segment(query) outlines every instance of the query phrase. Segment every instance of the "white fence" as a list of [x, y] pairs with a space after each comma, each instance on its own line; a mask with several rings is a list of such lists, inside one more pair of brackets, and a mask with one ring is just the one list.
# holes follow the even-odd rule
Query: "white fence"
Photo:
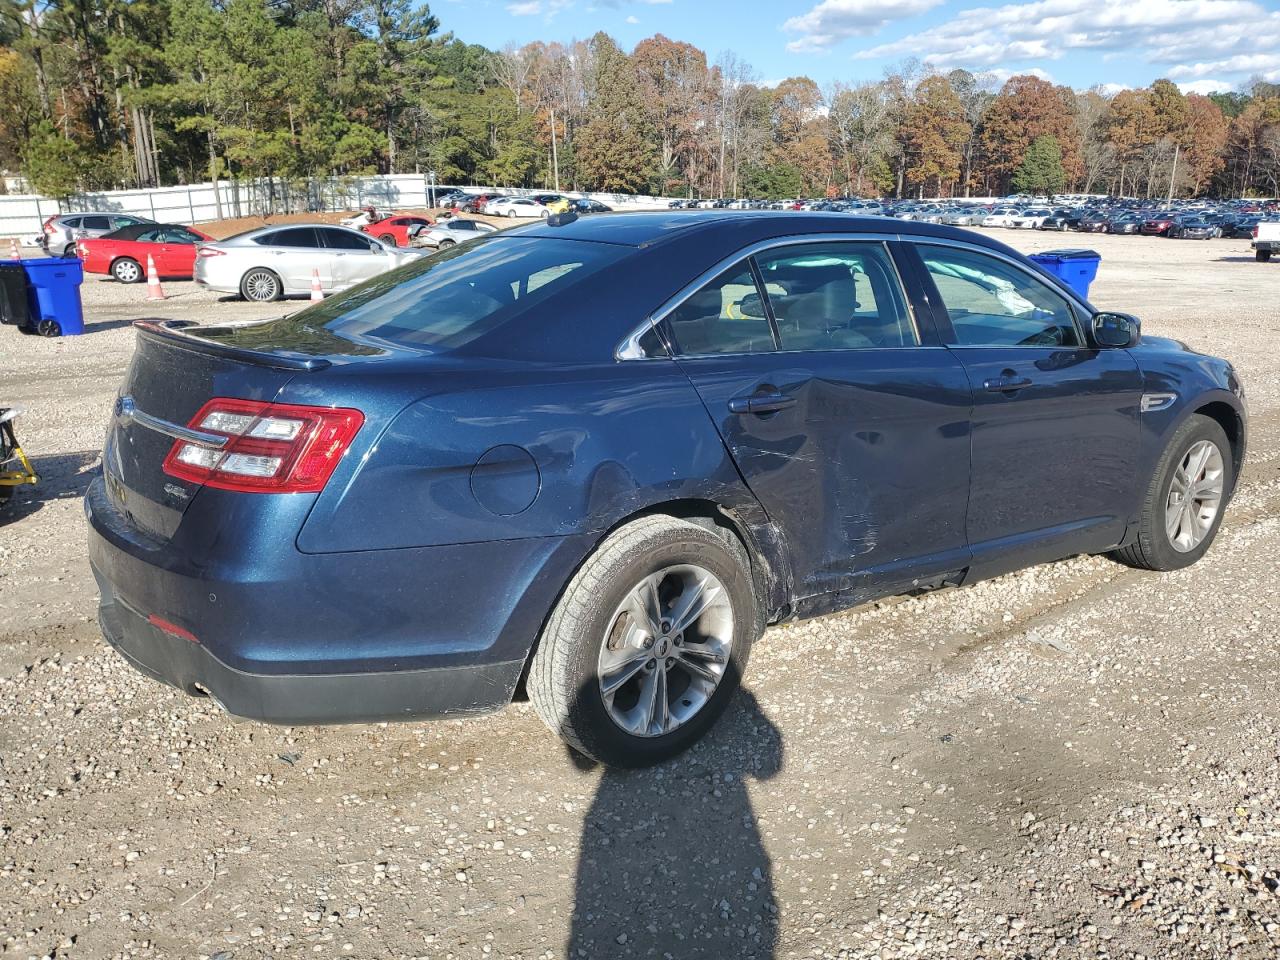
[[[62, 212], [103, 211], [137, 214], [160, 222], [194, 224], [218, 219], [220, 199], [223, 218], [314, 212], [351, 211], [369, 203], [381, 209], [429, 207], [431, 200], [452, 186], [430, 184], [425, 175], [395, 175], [289, 181], [273, 178], [244, 181], [226, 181], [133, 191], [108, 191], [78, 195], [64, 204], [36, 195], [0, 195], [0, 236], [28, 239], [40, 233], [44, 220]], [[668, 198], [594, 193], [581, 194], [612, 206], [632, 209], [666, 207]], [[497, 187], [502, 193], [519, 195], [546, 192], [542, 190]], [[461, 188], [479, 191], [479, 185]]]

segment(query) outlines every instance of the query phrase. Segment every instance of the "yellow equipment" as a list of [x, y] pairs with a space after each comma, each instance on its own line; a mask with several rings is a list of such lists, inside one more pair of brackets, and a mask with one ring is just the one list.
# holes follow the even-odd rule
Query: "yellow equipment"
[[25, 484], [36, 484], [39, 479], [34, 469], [18, 443], [13, 422], [21, 411], [16, 408], [0, 408], [0, 500], [8, 499], [17, 486]]

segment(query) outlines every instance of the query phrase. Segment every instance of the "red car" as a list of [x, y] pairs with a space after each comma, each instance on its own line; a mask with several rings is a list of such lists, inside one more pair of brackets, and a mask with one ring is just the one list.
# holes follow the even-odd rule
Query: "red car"
[[196, 244], [214, 239], [188, 226], [173, 224], [139, 223], [125, 226], [101, 237], [79, 239], [75, 245], [86, 273], [109, 274], [121, 283], [137, 283], [146, 280], [147, 256], [153, 258], [159, 277], [174, 279], [192, 279]]
[[410, 246], [409, 229], [415, 226], [428, 227], [434, 223], [430, 218], [423, 216], [392, 215], [360, 227], [359, 229], [389, 245], [400, 246]]
[[1172, 215], [1158, 215], [1144, 221], [1140, 229], [1144, 235], [1160, 236], [1167, 235], [1174, 222]]

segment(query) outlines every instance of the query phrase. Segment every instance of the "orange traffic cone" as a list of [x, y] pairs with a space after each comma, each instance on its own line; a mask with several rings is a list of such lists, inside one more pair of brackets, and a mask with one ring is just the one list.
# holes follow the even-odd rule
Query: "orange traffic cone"
[[21, 253], [16, 238], [10, 238], [10, 252], [11, 258], [17, 260], [21, 259]]
[[323, 300], [325, 296], [322, 288], [320, 276], [317, 268], [313, 268], [312, 274], [310, 300], [314, 302]]
[[153, 257], [148, 254], [147, 261], [147, 274], [148, 288], [146, 300], [150, 301], [163, 300], [167, 298], [161, 286]]

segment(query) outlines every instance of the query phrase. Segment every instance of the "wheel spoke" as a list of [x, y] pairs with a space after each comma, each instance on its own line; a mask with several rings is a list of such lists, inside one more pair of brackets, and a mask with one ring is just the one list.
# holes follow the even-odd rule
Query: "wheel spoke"
[[712, 586], [710, 577], [705, 577], [693, 584], [680, 599], [680, 603], [677, 609], [673, 611], [671, 631], [673, 634], [685, 632], [719, 596], [722, 587], [717, 583]]
[[714, 685], [719, 682], [719, 676], [696, 657], [689, 657], [682, 653], [678, 660], [679, 667], [691, 675], [709, 682]]
[[642, 624], [654, 637], [662, 633], [661, 626], [662, 619], [661, 604], [657, 589], [662, 577], [660, 573], [646, 578], [636, 587], [631, 596], [634, 602], [635, 608], [642, 618]]
[[605, 697], [612, 696], [619, 689], [639, 673], [650, 659], [649, 651], [644, 651], [615, 669], [601, 677], [601, 690]]
[[722, 653], [701, 644], [686, 644], [681, 650], [682, 659], [691, 657], [719, 664], [727, 663], [727, 657]]
[[641, 694], [643, 708], [641, 716], [641, 732], [645, 735], [655, 735], [655, 723], [658, 727], [657, 733], [665, 732], [669, 719], [667, 694], [666, 671], [660, 667], [652, 672], [646, 682]]

